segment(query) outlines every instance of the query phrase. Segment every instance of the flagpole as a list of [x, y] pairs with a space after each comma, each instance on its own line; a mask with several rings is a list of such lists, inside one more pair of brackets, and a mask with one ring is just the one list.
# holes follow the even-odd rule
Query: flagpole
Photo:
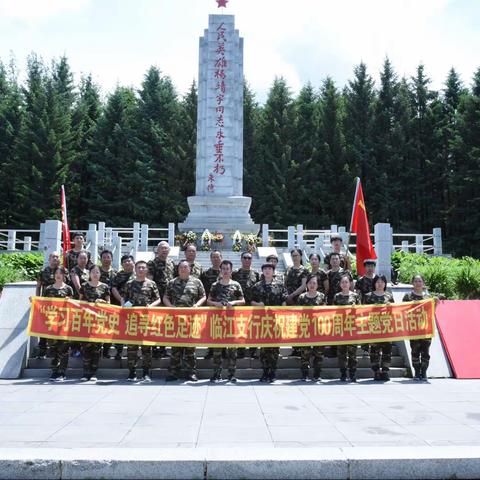
[[353, 218], [356, 204], [356, 200], [359, 186], [360, 182], [360, 178], [356, 176], [356, 184], [354, 198], [352, 209], [351, 221], [350, 226], [348, 233], [347, 243], [346, 248], [346, 252], [349, 253], [349, 247], [351, 235], [351, 231], [353, 222]]

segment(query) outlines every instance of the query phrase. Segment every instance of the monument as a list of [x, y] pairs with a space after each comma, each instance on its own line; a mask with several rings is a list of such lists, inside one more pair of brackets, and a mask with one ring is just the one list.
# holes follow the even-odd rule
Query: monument
[[[201, 233], [206, 229], [223, 233], [227, 243], [233, 233], [238, 230], [242, 233], [258, 233], [259, 225], [254, 224], [249, 213], [252, 198], [243, 196], [243, 40], [235, 28], [233, 15], [209, 15], [209, 25], [200, 39], [199, 52], [198, 104], [197, 123], [196, 178], [195, 196], [188, 197], [189, 213], [184, 223], [179, 224], [179, 230]], [[221, 6], [226, 6], [224, 0], [216, 1]]]

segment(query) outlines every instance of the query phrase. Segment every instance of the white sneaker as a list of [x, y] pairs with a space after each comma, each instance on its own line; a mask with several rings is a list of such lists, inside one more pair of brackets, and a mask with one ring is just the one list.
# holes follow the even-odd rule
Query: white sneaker
[[90, 381], [95, 382], [97, 381], [97, 377], [96, 376], [92, 376], [91, 378], [90, 376]]
[[88, 382], [89, 380], [90, 379], [86, 376], [84, 376], [79, 380], [82, 382]]

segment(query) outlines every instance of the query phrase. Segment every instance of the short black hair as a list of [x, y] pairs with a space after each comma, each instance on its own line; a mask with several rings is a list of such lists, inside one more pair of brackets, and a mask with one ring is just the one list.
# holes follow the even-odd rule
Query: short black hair
[[277, 261], [278, 263], [279, 259], [277, 255], [275, 254], [271, 254], [266, 257], [266, 261], [268, 262], [272, 259], [278, 260]]
[[342, 274], [339, 279], [339, 283], [343, 278], [347, 278], [351, 284], [352, 282], [352, 278], [350, 274], [348, 273], [344, 273], [346, 274]]
[[291, 257], [295, 252], [299, 254], [300, 258], [300, 264], [304, 265], [303, 264], [303, 251], [299, 248], [295, 248], [290, 251], [290, 253]]
[[125, 260], [130, 259], [133, 261], [134, 261], [134, 257], [131, 255], [130, 255], [126, 254], [128, 255], [123, 255], [121, 258], [121, 262], [122, 264]]
[[59, 270], [65, 277], [67, 275], [67, 271], [64, 267], [60, 266], [57, 266], [53, 271], [54, 276]]
[[82, 236], [81, 237], [85, 238], [85, 235], [83, 233], [79, 232], [74, 232], [72, 236], [72, 240], [73, 240], [77, 237], [78, 237]]
[[372, 259], [366, 259], [365, 261], [364, 259], [363, 265], [365, 266], [370, 264], [371, 265], [375, 265], [376, 267], [376, 261]]
[[334, 243], [332, 242], [339, 240], [342, 242], [343, 242], [343, 240], [341, 236], [337, 234], [333, 234], [335, 235], [332, 235], [330, 239], [330, 243]]
[[317, 275], [313, 274], [309, 274], [307, 277], [307, 279], [306, 283], [308, 284], [312, 279], [316, 279], [318, 284], [318, 279]]
[[331, 260], [332, 257], [336, 256], [340, 258], [341, 258], [340, 253], [336, 252], [332, 252], [331, 254], [330, 252], [330, 256], [329, 259]]
[[223, 265], [229, 265], [232, 271], [233, 269], [233, 263], [229, 260], [223, 260], [220, 265], [220, 267]]
[[210, 256], [211, 258], [214, 253], [219, 253], [222, 258], [222, 254], [220, 250], [212, 250], [210, 254]]
[[244, 251], [242, 252], [240, 257], [243, 258], [246, 256], [244, 255], [250, 255], [251, 258], [252, 256], [251, 252], [247, 251]]
[[109, 250], [105, 249], [107, 250], [103, 250], [100, 255], [100, 257], [101, 257], [106, 254], [108, 254], [113, 257], [113, 253]]
[[308, 258], [309, 260], [310, 261], [312, 257], [317, 257], [319, 261], [321, 260], [320, 257], [321, 256], [317, 253], [311, 253]]
[[413, 274], [411, 281], [412, 285], [414, 280], [417, 277], [421, 278], [424, 284], [425, 284], [425, 279], [423, 275], [418, 273], [414, 275]]
[[372, 284], [374, 291], [376, 288], [376, 283], [378, 280], [382, 280], [385, 284], [384, 291], [386, 291], [387, 287], [387, 283], [388, 283], [387, 279], [385, 275], [378, 275], [378, 274], [373, 278], [373, 282]]
[[185, 259], [181, 259], [183, 260], [180, 260], [177, 266], [177, 269], [182, 263], [186, 263], [184, 264], [188, 265], [189, 268], [191, 268], [190, 263]]
[[94, 268], [98, 268], [100, 271], [100, 267], [96, 264], [92, 264], [88, 269], [90, 273]]
[[135, 263], [135, 267], [136, 267], [141, 264], [143, 264], [147, 265], [147, 262], [144, 260], [139, 260]]

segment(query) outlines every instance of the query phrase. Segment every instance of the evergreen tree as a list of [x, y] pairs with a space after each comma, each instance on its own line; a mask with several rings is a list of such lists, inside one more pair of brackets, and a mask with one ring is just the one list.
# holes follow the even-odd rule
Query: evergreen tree
[[254, 94], [251, 90], [247, 81], [244, 81], [243, 90], [243, 191], [245, 196], [253, 197], [256, 191], [257, 173], [256, 160], [258, 153], [258, 138], [257, 138], [260, 110]]

